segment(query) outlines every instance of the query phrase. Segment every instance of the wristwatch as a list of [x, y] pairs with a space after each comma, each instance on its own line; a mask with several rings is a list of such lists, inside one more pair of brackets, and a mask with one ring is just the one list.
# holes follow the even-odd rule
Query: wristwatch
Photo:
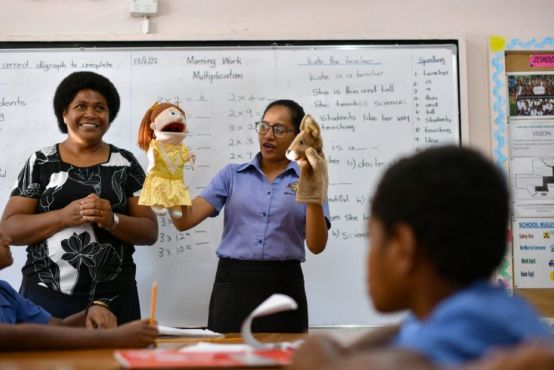
[[110, 231], [114, 229], [119, 223], [120, 221], [119, 214], [117, 213], [113, 213], [113, 222], [111, 227], [109, 228], [105, 228], [105, 230]]

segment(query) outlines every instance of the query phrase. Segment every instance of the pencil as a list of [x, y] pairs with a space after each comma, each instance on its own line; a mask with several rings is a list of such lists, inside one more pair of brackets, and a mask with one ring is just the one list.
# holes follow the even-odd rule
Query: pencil
[[151, 303], [150, 314], [149, 323], [150, 325], [154, 325], [155, 320], [155, 316], [157, 297], [157, 283], [155, 280], [152, 284], [151, 293]]

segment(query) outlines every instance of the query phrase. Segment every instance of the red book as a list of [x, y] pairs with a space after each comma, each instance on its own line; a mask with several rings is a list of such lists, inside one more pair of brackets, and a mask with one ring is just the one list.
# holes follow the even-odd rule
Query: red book
[[119, 350], [114, 352], [114, 356], [123, 367], [129, 369], [179, 368], [196, 367], [227, 367], [270, 366], [274, 367], [279, 366], [285, 366], [291, 363], [292, 357], [294, 350], [290, 349], [263, 349], [259, 350], [253, 349], [239, 352], [181, 352], [177, 350]]

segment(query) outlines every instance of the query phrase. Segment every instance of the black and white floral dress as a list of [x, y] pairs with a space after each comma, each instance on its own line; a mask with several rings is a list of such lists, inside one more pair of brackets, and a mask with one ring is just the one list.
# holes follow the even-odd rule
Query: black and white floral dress
[[[118, 324], [139, 318], [140, 311], [135, 279], [135, 265], [132, 257], [134, 246], [117, 238], [94, 223], [86, 223], [78, 226], [65, 228], [46, 239], [27, 247], [27, 261], [23, 268], [22, 294], [44, 308], [56, 317], [64, 317], [81, 310], [94, 300], [104, 300], [118, 317]], [[92, 193], [110, 201], [114, 213], [128, 214], [128, 198], [138, 196], [145, 178], [145, 173], [131, 152], [110, 145], [110, 156], [107, 162], [87, 167], [78, 167], [61, 161], [58, 144], [38, 150], [29, 158], [21, 172], [11, 195], [38, 199], [37, 213], [43, 213], [63, 208], [76, 199], [81, 199]]]

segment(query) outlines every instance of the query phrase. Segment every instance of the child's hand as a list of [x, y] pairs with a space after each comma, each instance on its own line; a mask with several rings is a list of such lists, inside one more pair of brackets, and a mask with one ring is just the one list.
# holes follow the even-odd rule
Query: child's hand
[[361, 337], [352, 343], [349, 347], [349, 351], [354, 352], [360, 352], [383, 348], [389, 347], [394, 339], [398, 334], [400, 327], [399, 325], [390, 325], [379, 328], [370, 330], [367, 334]]
[[554, 350], [549, 343], [535, 343], [531, 342], [520, 345], [514, 348], [493, 351], [485, 356], [481, 359], [474, 362], [463, 368], [469, 370], [549, 370], [554, 369]]
[[296, 370], [306, 370], [323, 368], [342, 358], [344, 350], [339, 344], [330, 337], [318, 335], [309, 336], [303, 344], [296, 350], [291, 367]]
[[115, 333], [114, 343], [116, 347], [125, 348], [140, 348], [155, 345], [155, 340], [158, 335], [157, 325], [150, 325], [147, 318], [143, 320], [137, 320], [123, 325], [113, 330], [114, 335]]

